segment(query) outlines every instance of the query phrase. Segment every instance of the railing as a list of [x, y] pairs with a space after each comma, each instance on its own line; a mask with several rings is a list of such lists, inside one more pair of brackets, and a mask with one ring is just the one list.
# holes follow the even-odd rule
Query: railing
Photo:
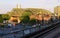
[[[35, 26], [32, 26], [34, 27], [30, 26], [23, 26], [23, 29], [14, 28], [17, 30], [9, 30], [7, 34], [6, 32], [5, 34], [3, 33], [7, 31], [4, 31], [4, 28], [3, 28], [1, 33], [0, 34], [0, 38], [20, 38], [26, 36], [24, 35], [32, 34], [33, 33], [44, 29], [47, 28], [49, 26], [47, 25], [47, 27], [46, 26], [46, 25], [44, 26], [39, 25]], [[26, 27], [30, 27], [31, 28], [24, 28]], [[50, 24], [49, 28], [51, 26]]]
[[[37, 27], [27, 28], [21, 29], [17, 30], [19, 29], [8, 32], [10, 33], [5, 34], [1, 33], [3, 34], [0, 34], [0, 38], [9, 38], [10, 35], [10, 38], [19, 38], [17, 37], [21, 38], [19, 37], [24, 37], [25, 35], [30, 34], [34, 32], [39, 31], [41, 27], [39, 26], [35, 26]], [[3, 31], [4, 31], [4, 30], [3, 29]], [[8, 35], [9, 35], [9, 36], [8, 37]]]

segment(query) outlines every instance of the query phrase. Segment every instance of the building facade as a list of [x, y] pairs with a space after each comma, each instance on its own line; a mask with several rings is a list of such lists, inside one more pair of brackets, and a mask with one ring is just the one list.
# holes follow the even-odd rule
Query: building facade
[[60, 14], [60, 6], [56, 6], [54, 9], [55, 16], [58, 16], [59, 18]]

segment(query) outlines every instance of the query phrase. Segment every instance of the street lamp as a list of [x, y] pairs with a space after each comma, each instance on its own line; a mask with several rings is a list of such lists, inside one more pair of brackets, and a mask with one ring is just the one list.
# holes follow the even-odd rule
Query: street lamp
[[44, 15], [42, 10], [42, 26], [44, 23]]

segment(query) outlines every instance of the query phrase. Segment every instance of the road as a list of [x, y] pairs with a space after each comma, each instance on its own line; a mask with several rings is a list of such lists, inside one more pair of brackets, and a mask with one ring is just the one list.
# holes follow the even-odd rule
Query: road
[[51, 31], [45, 34], [38, 38], [60, 38], [60, 26]]

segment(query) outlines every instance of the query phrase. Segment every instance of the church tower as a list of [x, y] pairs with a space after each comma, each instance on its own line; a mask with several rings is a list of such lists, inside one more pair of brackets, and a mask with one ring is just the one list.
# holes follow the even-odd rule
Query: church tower
[[21, 4], [17, 4], [16, 8], [17, 6], [17, 8], [21, 8]]
[[[11, 23], [17, 23], [15, 22], [20, 23], [19, 15], [18, 14], [20, 13], [16, 12], [15, 13], [16, 15], [11, 16], [10, 20], [8, 21]], [[16, 7], [18, 10], [19, 8], [21, 13], [21, 5], [17, 4]]]

